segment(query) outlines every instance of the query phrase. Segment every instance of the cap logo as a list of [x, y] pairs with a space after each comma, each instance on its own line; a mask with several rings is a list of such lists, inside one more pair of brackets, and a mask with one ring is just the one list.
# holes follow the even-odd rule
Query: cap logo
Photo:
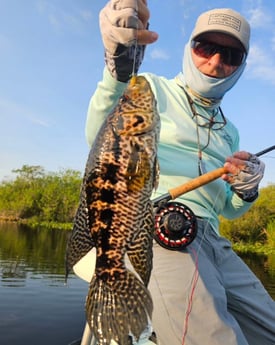
[[235, 17], [234, 17], [230, 15], [217, 13], [215, 14], [211, 14], [209, 17], [208, 25], [220, 25], [230, 27], [235, 30], [239, 32], [240, 32], [241, 26], [241, 21]]

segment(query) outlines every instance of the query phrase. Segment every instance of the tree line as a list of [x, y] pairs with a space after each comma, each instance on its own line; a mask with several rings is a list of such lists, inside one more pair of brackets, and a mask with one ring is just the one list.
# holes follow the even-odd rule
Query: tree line
[[[17, 176], [12, 180], [2, 181], [0, 184], [0, 218], [8, 220], [18, 220], [55, 223], [72, 223], [78, 206], [82, 176], [81, 172], [69, 169], [53, 173], [46, 172], [42, 166], [35, 166], [23, 165], [21, 169], [12, 170]], [[220, 217], [222, 234], [234, 242], [257, 243], [267, 243], [275, 248], [275, 184], [271, 184], [266, 187], [261, 189], [259, 198], [248, 212], [240, 218], [233, 220], [228, 220]]]
[[72, 223], [75, 214], [79, 199], [82, 176], [79, 171], [71, 170], [62, 170], [56, 173], [50, 173], [45, 171], [43, 167], [39, 166], [33, 166], [23, 165], [22, 169], [18, 169], [11, 171], [17, 175], [15, 179], [10, 181], [3, 181], [0, 185], [0, 215], [2, 219], [27, 220], [36, 220], [41, 222]]

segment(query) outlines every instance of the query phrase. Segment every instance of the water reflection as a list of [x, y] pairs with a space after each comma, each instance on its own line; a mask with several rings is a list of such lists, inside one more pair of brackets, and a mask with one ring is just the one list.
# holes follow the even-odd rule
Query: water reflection
[[268, 291], [274, 300], [275, 298], [275, 254], [270, 254], [269, 256], [261, 255], [256, 255], [252, 253], [249, 254], [241, 255], [243, 260], [247, 263], [247, 264], [254, 272], [261, 281]]
[[[76, 339], [80, 338], [85, 324], [85, 313], [84, 309], [85, 299], [88, 289], [88, 284], [71, 274], [66, 285], [64, 278], [64, 258], [68, 233], [67, 231], [54, 231], [43, 229], [30, 229], [24, 225], [19, 227], [15, 224], [0, 224], [0, 344], [20, 345], [24, 344], [55, 345], [66, 345]], [[246, 255], [242, 257], [261, 280], [274, 299], [275, 297], [275, 255], [266, 257], [264, 256]]]
[[64, 231], [54, 231], [42, 229], [30, 229], [26, 227], [19, 227], [15, 224], [0, 224], [0, 344], [20, 345], [25, 344], [38, 344], [67, 345], [72, 341], [81, 337], [85, 322], [84, 304], [88, 288], [87, 284], [73, 275], [69, 276], [67, 285], [65, 285], [64, 274], [64, 257], [68, 232]]
[[1, 268], [3, 286], [10, 287], [17, 287], [24, 286], [27, 278], [27, 274], [26, 273], [21, 267], [25, 264], [20, 265], [20, 263], [16, 261], [14, 262], [7, 262], [3, 261], [5, 262], [1, 262], [2, 270]]

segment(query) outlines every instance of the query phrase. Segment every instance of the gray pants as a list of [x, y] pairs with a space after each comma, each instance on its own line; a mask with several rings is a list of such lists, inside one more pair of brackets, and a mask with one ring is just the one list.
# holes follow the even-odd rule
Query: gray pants
[[157, 334], [159, 345], [275, 345], [275, 303], [265, 290], [261, 283], [240, 258], [233, 252], [229, 241], [217, 235], [212, 229], [208, 227], [206, 221], [199, 221], [199, 228], [197, 237], [183, 252], [171, 251], [163, 248], [157, 244], [154, 245], [154, 265], [149, 287], [152, 294], [154, 303], [153, 326]]

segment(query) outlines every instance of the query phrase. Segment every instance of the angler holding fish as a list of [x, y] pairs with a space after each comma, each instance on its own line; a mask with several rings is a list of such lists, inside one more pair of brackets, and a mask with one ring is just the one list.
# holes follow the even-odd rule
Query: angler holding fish
[[[158, 149], [160, 168], [159, 186], [155, 196], [161, 196], [171, 189], [209, 171], [222, 167], [227, 168], [222, 177], [202, 187], [180, 196], [176, 201], [189, 207], [195, 216], [197, 227], [197, 236], [188, 246], [176, 249], [169, 245], [169, 232], [163, 246], [160, 239], [153, 246], [153, 266], [149, 286], [154, 305], [152, 323], [159, 345], [275, 345], [275, 303], [255, 276], [231, 248], [231, 243], [219, 235], [219, 215], [229, 218], [239, 217], [246, 212], [257, 198], [259, 185], [264, 173], [264, 164], [257, 156], [244, 151], [239, 151], [239, 135], [237, 129], [222, 112], [221, 103], [224, 96], [236, 83], [244, 71], [249, 50], [250, 26], [246, 19], [233, 9], [222, 8], [209, 10], [199, 17], [189, 40], [185, 46], [182, 71], [171, 80], [148, 73], [143, 74], [148, 82], [157, 101], [157, 110], [160, 115], [161, 127]], [[98, 132], [107, 115], [115, 108], [128, 85], [133, 69], [136, 74], [143, 58], [145, 46], [157, 41], [157, 34], [148, 29], [149, 13], [146, 0], [110, 0], [100, 13], [100, 25], [105, 51], [105, 66], [102, 79], [91, 99], [87, 115], [86, 132], [89, 145], [94, 147], [98, 137]], [[110, 277], [126, 276], [121, 259], [126, 251], [133, 248], [127, 234], [124, 249], [116, 254], [119, 264], [115, 266], [108, 266], [111, 258], [108, 251], [103, 254], [103, 249], [111, 247], [116, 236], [103, 236], [104, 230], [110, 224], [100, 216], [90, 240], [85, 231], [79, 236], [95, 244], [99, 238], [102, 244], [97, 255], [95, 276], [92, 281], [92, 288], [98, 291]], [[105, 331], [104, 316], [94, 319], [90, 324], [99, 344], [109, 344], [110, 336], [120, 345], [124, 345], [125, 341], [115, 335], [115, 331], [125, 331], [120, 308], [110, 324], [110, 334], [101, 337], [101, 331]], [[88, 179], [89, 189], [85, 191], [87, 201], [81, 216], [76, 218], [79, 224], [91, 223], [105, 207], [101, 197], [97, 202], [87, 196], [92, 191], [92, 180]], [[152, 345], [150, 326], [140, 334], [144, 321], [135, 328], [130, 317], [135, 318], [135, 309], [132, 315], [128, 313], [132, 344]], [[94, 314], [104, 305], [103, 313], [113, 308], [115, 299], [102, 299], [102, 294], [96, 291], [91, 304], [89, 295], [88, 312]], [[122, 285], [112, 280], [107, 285], [108, 294], [113, 285], [118, 287], [116, 291], [123, 290]], [[130, 215], [131, 221], [147, 214], [141, 209]], [[150, 275], [138, 270], [145, 284]], [[146, 294], [145, 287], [141, 285], [140, 302]], [[145, 157], [135, 159], [137, 153], [132, 153], [132, 159], [141, 163]], [[111, 134], [115, 136], [120, 125], [119, 121]], [[97, 178], [99, 194], [103, 180]], [[141, 223], [136, 223], [135, 231], [139, 234]], [[150, 267], [150, 259], [139, 266]], [[144, 309], [150, 317], [151, 306]], [[115, 174], [106, 168], [111, 179]], [[82, 253], [92, 246], [88, 243]], [[128, 170], [134, 172], [139, 165], [132, 168]], [[80, 258], [76, 254], [73, 264]], [[125, 204], [129, 202], [125, 193]], [[157, 218], [162, 215], [158, 209]], [[130, 290], [128, 294], [138, 294]], [[109, 211], [114, 212], [115, 208], [111, 207]]]

